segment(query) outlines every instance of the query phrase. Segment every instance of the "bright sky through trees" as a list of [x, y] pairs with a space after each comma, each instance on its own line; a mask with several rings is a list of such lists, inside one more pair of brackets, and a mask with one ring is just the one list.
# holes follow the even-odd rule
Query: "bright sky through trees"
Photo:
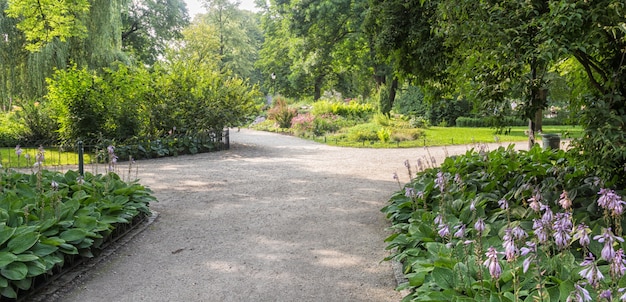
[[[203, 13], [207, 12], [206, 11], [205, 9], [202, 5], [202, 1], [200, 0], [184, 0], [184, 1], [187, 5], [188, 13], [189, 11], [189, 16], [193, 18], [196, 14]], [[259, 9], [255, 7], [254, 0], [240, 0], [240, 5], [238, 6], [242, 9], [252, 11], [256, 11]]]

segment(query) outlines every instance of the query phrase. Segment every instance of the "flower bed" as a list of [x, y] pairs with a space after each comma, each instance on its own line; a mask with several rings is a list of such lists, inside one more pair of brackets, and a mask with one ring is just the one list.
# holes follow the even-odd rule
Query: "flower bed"
[[40, 169], [35, 174], [27, 174], [11, 171], [0, 172], [0, 177], [3, 193], [0, 197], [0, 294], [5, 298], [18, 298], [44, 284], [48, 278], [85, 259], [98, 255], [107, 244], [122, 233], [129, 227], [141, 221], [150, 215], [149, 203], [157, 200], [151, 195], [150, 190], [136, 183], [126, 183], [113, 173], [102, 175], [94, 175], [87, 173], [82, 178], [76, 171], [69, 171], [64, 174]]
[[423, 169], [424, 161], [418, 160], [418, 173], [412, 174], [410, 162], [405, 162], [412, 180], [391, 197], [389, 204], [382, 210], [392, 222], [394, 233], [386, 240], [393, 253], [387, 260], [393, 259], [401, 262], [408, 281], [398, 288], [410, 290], [404, 301], [592, 301], [626, 299], [626, 263], [624, 255], [623, 224], [621, 217], [624, 204], [618, 192], [603, 187], [602, 180], [593, 177], [563, 151], [544, 151], [536, 147], [527, 152], [516, 152], [512, 148], [500, 148], [494, 151], [470, 151], [465, 155], [447, 159], [439, 168]]

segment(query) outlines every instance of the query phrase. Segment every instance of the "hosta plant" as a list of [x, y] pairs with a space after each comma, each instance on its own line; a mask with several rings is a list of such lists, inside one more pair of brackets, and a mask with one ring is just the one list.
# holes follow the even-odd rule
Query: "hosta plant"
[[490, 152], [486, 150], [469, 151], [465, 155], [449, 158], [438, 168], [425, 168], [426, 159], [418, 159], [416, 167], [405, 161], [411, 180], [392, 196], [388, 205], [382, 209], [393, 224], [394, 233], [386, 240], [393, 255], [387, 257], [401, 262], [408, 281], [399, 287], [410, 291], [403, 301], [626, 301], [626, 258], [624, 254], [623, 224], [622, 217], [624, 206], [620, 191], [604, 187], [601, 180], [594, 177], [564, 151], [544, 151], [539, 148], [519, 152], [511, 148], [500, 148]]
[[134, 223], [150, 214], [149, 203], [155, 201], [149, 190], [137, 183], [126, 183], [113, 173], [102, 175], [93, 175], [88, 173], [82, 178], [77, 172], [69, 171], [64, 174], [39, 169], [36, 173], [28, 174], [7, 170], [0, 172], [0, 184], [2, 192], [0, 196], [0, 296], [10, 298], [19, 298], [23, 292], [31, 290], [51, 275], [60, 271], [64, 265], [74, 263], [84, 257], [89, 258], [99, 253], [116, 233], [116, 228]]

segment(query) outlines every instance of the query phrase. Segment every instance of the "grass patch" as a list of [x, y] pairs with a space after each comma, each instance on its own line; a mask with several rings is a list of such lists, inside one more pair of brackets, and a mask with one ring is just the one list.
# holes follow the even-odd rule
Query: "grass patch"
[[[37, 148], [22, 148], [22, 155], [18, 158], [14, 148], [0, 148], [0, 162], [3, 168], [28, 168], [33, 166], [38, 152]], [[44, 166], [51, 166], [78, 165], [78, 153], [72, 150], [54, 149], [45, 149], [44, 157], [45, 155]], [[93, 158], [90, 154], [84, 153], [84, 163], [91, 163]]]
[[[415, 140], [392, 140], [386, 143], [383, 143], [374, 139], [357, 141], [350, 139], [353, 137], [345, 132], [340, 132], [322, 137], [315, 137], [315, 141], [332, 145], [351, 147], [368, 147], [373, 148], [408, 147], [435, 146], [503, 142], [501, 143], [518, 142], [523, 142], [528, 140], [526, 133], [528, 127], [510, 127], [511, 131], [507, 134], [497, 134], [494, 128], [447, 127], [432, 127], [422, 130], [424, 134]], [[582, 136], [583, 127], [575, 126], [543, 126], [544, 133], [553, 133], [560, 134], [562, 139], [577, 138]], [[392, 129], [392, 139], [394, 135], [394, 129]], [[396, 133], [400, 129], [395, 129]], [[537, 140], [541, 140], [540, 136]]]

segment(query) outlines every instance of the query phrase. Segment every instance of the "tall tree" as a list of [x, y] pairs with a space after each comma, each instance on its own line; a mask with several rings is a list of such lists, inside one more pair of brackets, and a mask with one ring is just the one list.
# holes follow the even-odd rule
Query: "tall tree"
[[238, 9], [238, 2], [231, 2], [228, 0], [208, 0], [203, 3], [208, 12], [197, 17], [198, 21], [211, 25], [217, 38], [218, 44], [218, 55], [221, 69], [225, 72], [231, 72], [243, 78], [259, 78], [255, 74], [254, 63], [258, 57], [258, 53], [261, 43], [259, 39], [263, 36], [260, 33], [258, 16], [254, 13]]
[[153, 64], [163, 53], [168, 44], [173, 40], [182, 39], [182, 29], [189, 24], [189, 17], [183, 0], [132, 0], [122, 11], [122, 45], [124, 51], [132, 53], [141, 61], [147, 64]]

